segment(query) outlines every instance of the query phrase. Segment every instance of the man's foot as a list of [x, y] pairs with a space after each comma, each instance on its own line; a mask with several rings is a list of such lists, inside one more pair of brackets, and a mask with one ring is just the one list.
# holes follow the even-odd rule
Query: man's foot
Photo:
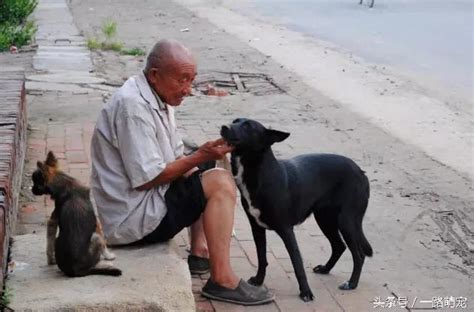
[[249, 284], [241, 279], [236, 289], [232, 289], [221, 286], [209, 279], [205, 285], [202, 290], [202, 295], [207, 298], [220, 301], [237, 304], [244, 305], [258, 305], [268, 303], [274, 300], [274, 295], [264, 287], [259, 287], [253, 286]]
[[188, 262], [189, 269], [192, 274], [205, 274], [209, 272], [210, 268], [209, 259], [193, 255], [189, 255], [187, 260]]

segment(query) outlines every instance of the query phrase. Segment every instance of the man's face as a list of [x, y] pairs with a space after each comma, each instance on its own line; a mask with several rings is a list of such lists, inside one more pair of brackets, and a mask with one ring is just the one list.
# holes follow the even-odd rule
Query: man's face
[[174, 106], [180, 105], [185, 97], [191, 94], [192, 83], [196, 75], [196, 65], [193, 59], [185, 59], [183, 60], [174, 60], [169, 62], [165, 68], [156, 69], [156, 68], [151, 69], [150, 82], [157, 93], [163, 101], [169, 105]]

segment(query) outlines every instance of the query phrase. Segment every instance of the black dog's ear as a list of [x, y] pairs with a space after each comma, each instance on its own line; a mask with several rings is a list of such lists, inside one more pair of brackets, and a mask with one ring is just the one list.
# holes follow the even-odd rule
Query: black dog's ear
[[232, 123], [239, 123], [244, 121], [248, 119], [245, 118], [237, 118], [233, 120]]
[[37, 161], [37, 168], [41, 170], [42, 170], [44, 166], [42, 162], [41, 161]]
[[49, 151], [47, 157], [45, 164], [50, 167], [56, 167], [57, 165], [57, 160], [53, 152], [51, 151]]
[[290, 133], [279, 131], [278, 130], [266, 129], [265, 132], [267, 139], [268, 140], [270, 144], [272, 144], [276, 142], [281, 142], [287, 138], [289, 137]]

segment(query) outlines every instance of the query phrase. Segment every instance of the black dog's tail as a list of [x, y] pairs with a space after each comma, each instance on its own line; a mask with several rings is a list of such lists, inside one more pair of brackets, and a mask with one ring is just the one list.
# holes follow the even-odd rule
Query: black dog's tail
[[372, 257], [373, 255], [373, 250], [370, 244], [366, 238], [361, 228], [360, 231], [360, 246], [362, 253], [369, 257]]
[[119, 269], [110, 265], [107, 265], [99, 264], [94, 267], [88, 272], [88, 275], [105, 275], [116, 276], [120, 276], [122, 275], [122, 271]]
[[366, 199], [362, 202], [360, 221], [358, 225], [359, 226], [358, 230], [359, 234], [359, 246], [361, 253], [369, 257], [373, 257], [373, 250], [370, 244], [364, 234], [362, 227], [362, 220], [368, 205], [368, 201], [370, 196], [370, 184], [368, 178], [362, 170], [363, 183], [361, 183], [363, 186], [360, 191], [361, 193], [361, 197]]

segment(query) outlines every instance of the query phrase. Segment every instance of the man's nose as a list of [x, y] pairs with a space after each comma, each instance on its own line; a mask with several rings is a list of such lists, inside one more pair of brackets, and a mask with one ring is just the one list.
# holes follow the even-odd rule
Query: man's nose
[[188, 85], [184, 88], [182, 90], [182, 95], [185, 96], [189, 96], [192, 92], [192, 85], [190, 84]]

